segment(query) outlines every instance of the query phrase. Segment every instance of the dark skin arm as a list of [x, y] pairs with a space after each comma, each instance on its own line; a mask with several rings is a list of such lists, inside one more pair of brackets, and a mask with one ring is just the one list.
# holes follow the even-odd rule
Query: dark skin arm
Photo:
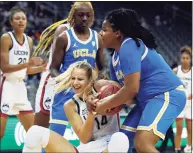
[[128, 103], [126, 104], [131, 104], [133, 103], [133, 99], [137, 94], [139, 90], [140, 82], [140, 72], [135, 72], [137, 73], [130, 74], [126, 76], [125, 77], [124, 86], [115, 94], [111, 96], [105, 98], [97, 102], [97, 99], [96, 102], [96, 112], [102, 115], [105, 114], [106, 114], [106, 110], [120, 105], [123, 104]]
[[98, 38], [99, 46], [96, 57], [96, 63], [99, 70], [100, 71], [103, 69], [105, 64], [104, 63], [104, 59], [103, 48], [103, 44], [102, 40], [101, 35], [98, 34]]
[[50, 66], [50, 71], [51, 77], [55, 77], [59, 75], [59, 69], [61, 65], [63, 58], [65, 55], [65, 53], [67, 45], [68, 42], [67, 37], [65, 33], [61, 33], [66, 30], [68, 29], [63, 25], [62, 25], [58, 27], [55, 33], [53, 44], [53, 49], [52, 47], [53, 51], [52, 62]]

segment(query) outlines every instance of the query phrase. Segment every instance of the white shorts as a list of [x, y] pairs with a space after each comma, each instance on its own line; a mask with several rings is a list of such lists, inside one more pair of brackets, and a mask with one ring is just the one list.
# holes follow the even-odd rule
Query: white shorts
[[96, 152], [100, 153], [104, 151], [107, 147], [112, 135], [110, 134], [111, 135], [107, 135], [103, 137], [101, 137], [101, 138], [94, 141], [92, 141], [86, 144], [82, 144], [82, 142], [77, 148], [77, 150], [80, 152], [93, 152], [97, 153]]
[[185, 106], [183, 111], [178, 115], [177, 119], [182, 118], [188, 119], [191, 120], [193, 119], [192, 113], [193, 107], [191, 105], [191, 101], [188, 100], [187, 103], [189, 103], [185, 105], [187, 106]]
[[48, 71], [46, 73], [45, 71], [42, 75], [38, 90], [37, 91], [36, 95], [35, 110], [36, 113], [40, 112], [40, 111], [44, 113], [45, 114], [49, 115], [50, 113], [51, 103], [52, 97], [54, 93], [55, 84], [54, 80], [50, 78], [50, 75]]
[[25, 84], [23, 80], [11, 80], [3, 79], [1, 83], [1, 88], [0, 93], [2, 94], [1, 97], [1, 101], [0, 99], [1, 105], [1, 115], [16, 115], [22, 113], [33, 112], [33, 110], [31, 104], [28, 100], [27, 94], [27, 90]]

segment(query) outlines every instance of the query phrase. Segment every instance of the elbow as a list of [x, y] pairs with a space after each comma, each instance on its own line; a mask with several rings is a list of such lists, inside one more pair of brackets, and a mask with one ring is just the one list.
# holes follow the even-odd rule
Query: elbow
[[83, 138], [79, 138], [81, 142], [81, 143], [86, 144], [90, 141], [84, 137]]

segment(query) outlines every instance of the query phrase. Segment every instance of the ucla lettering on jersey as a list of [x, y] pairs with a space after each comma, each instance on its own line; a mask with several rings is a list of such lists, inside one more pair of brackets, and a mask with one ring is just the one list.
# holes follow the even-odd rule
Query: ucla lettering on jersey
[[[115, 115], [97, 115], [95, 118], [93, 133], [93, 137], [92, 140], [96, 140], [101, 137], [105, 136], [109, 134], [112, 134], [119, 131], [119, 117], [116, 113]], [[83, 122], [84, 124], [86, 120], [88, 115], [88, 112], [86, 104], [82, 99], [75, 95], [73, 98], [73, 100], [77, 107], [77, 113], [80, 115]]]
[[[9, 51], [9, 64], [14, 65], [23, 64], [27, 62], [28, 62], [30, 55], [30, 49], [28, 40], [26, 34], [24, 34], [24, 40], [23, 44], [18, 43], [17, 38], [16, 40], [15, 36], [13, 32], [8, 32], [8, 33], [10, 36], [12, 40], [12, 47]], [[7, 79], [24, 79], [26, 75], [27, 68], [20, 70], [16, 72], [6, 73], [3, 74], [5, 75]]]
[[68, 42], [65, 55], [63, 59], [62, 66], [60, 67], [60, 71], [61, 73], [67, 70], [70, 65], [78, 61], [84, 61], [86, 60], [93, 68], [95, 67], [97, 50], [98, 50], [98, 36], [96, 31], [89, 29], [90, 35], [90, 37], [85, 41], [80, 40], [76, 35], [73, 28], [70, 29], [66, 31], [65, 32], [67, 36]]

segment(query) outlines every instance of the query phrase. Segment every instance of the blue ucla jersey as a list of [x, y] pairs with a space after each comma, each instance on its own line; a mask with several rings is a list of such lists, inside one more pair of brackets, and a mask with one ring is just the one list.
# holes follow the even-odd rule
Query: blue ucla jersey
[[66, 33], [68, 40], [68, 44], [66, 50], [65, 56], [64, 56], [62, 64], [60, 68], [60, 73], [61, 73], [67, 70], [70, 65], [78, 61], [81, 61], [86, 60], [93, 68], [95, 67], [97, 50], [98, 50], [98, 36], [96, 31], [89, 29], [90, 33], [90, 37], [85, 41], [80, 40], [76, 35], [73, 28], [72, 28], [64, 32]]
[[146, 47], [142, 41], [140, 39], [140, 47], [137, 46], [135, 41], [131, 38], [127, 38], [122, 44], [120, 50], [117, 52], [115, 51], [112, 57], [111, 64], [110, 62], [110, 67], [111, 79], [118, 82], [122, 85], [124, 85], [124, 76], [137, 72], [141, 72], [140, 81], [140, 86], [139, 91], [137, 95], [137, 100], [140, 101], [144, 101], [155, 96], [171, 90], [174, 89], [180, 85], [182, 85], [182, 83], [179, 79], [173, 72], [161, 55], [156, 52], [156, 50], [152, 49]]

